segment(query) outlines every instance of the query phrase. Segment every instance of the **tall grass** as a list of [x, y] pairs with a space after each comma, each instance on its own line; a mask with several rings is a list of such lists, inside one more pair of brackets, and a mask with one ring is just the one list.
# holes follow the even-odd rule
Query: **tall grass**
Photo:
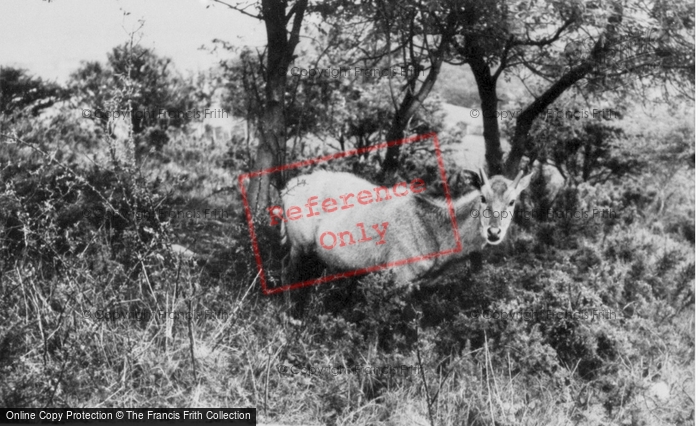
[[[693, 221], [659, 212], [694, 212], [694, 199], [684, 196], [666, 197], [663, 211], [647, 192], [644, 176], [605, 186], [576, 189], [561, 201], [560, 209], [614, 208], [620, 213], [615, 221], [598, 225], [530, 221], [514, 231], [505, 245], [486, 251], [484, 268], [456, 267], [432, 286], [412, 293], [393, 287], [390, 272], [318, 287], [312, 293], [308, 315], [295, 320], [284, 297], [262, 297], [238, 194], [233, 188], [236, 175], [249, 166], [249, 148], [244, 139], [222, 140], [185, 131], [171, 131], [163, 149], [145, 153], [135, 169], [100, 156], [106, 145], [102, 135], [85, 135], [68, 123], [50, 129], [28, 120], [19, 136], [24, 143], [0, 144], [2, 233], [0, 335], [0, 405], [4, 406], [175, 407], [255, 406], [263, 420], [292, 424], [481, 425], [620, 424], [691, 424], [694, 404], [694, 244], [685, 230]], [[613, 318], [493, 318], [493, 313], [546, 310], [557, 312], [593, 310], [614, 312]], [[693, 169], [678, 171], [674, 184], [683, 191], [693, 186]], [[170, 249], [176, 243], [195, 251], [196, 258], [184, 257]], [[200, 217], [186, 217], [173, 211], [200, 212]], [[227, 213], [204, 215], [205, 209]]]

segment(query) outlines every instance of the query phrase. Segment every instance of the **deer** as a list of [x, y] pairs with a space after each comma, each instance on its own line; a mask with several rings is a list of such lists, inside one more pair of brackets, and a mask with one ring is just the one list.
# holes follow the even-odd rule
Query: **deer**
[[[376, 185], [351, 173], [320, 170], [293, 178], [286, 185], [281, 195], [284, 211], [294, 214], [284, 219], [278, 210], [275, 214], [281, 226], [282, 243], [291, 247], [288, 257], [288, 277], [298, 273], [301, 259], [306, 255], [313, 254], [332, 271], [352, 271], [423, 256], [420, 260], [393, 267], [396, 283], [409, 284], [426, 277], [448, 265], [464, 260], [473, 252], [479, 252], [488, 245], [497, 245], [503, 242], [513, 217], [514, 207], [521, 192], [529, 186], [533, 173], [523, 176], [522, 169], [513, 181], [499, 175], [488, 178], [483, 170], [479, 168], [476, 189], [452, 201], [462, 250], [451, 254], [431, 257], [426, 255], [456, 248], [457, 243], [447, 199], [432, 199], [421, 192], [420, 179], [412, 181], [410, 189], [406, 183], [396, 184], [393, 189]], [[340, 197], [344, 202], [341, 207], [337, 201], [329, 202], [328, 198]], [[283, 276], [283, 281], [291, 281]]]

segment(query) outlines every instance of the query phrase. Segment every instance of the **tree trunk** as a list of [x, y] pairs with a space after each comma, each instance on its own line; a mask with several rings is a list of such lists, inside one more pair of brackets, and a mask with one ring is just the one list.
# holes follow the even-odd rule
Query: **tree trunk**
[[[443, 34], [438, 48], [431, 60], [432, 65], [428, 74], [417, 92], [412, 91], [416, 81], [409, 83], [404, 97], [400, 106], [396, 112], [390, 128], [387, 133], [386, 138], [387, 142], [399, 140], [404, 137], [404, 132], [411, 118], [430, 93], [439, 75], [449, 43], [449, 35]], [[382, 175], [388, 176], [398, 169], [399, 164], [398, 160], [400, 152], [400, 145], [395, 145], [388, 148], [385, 159], [382, 166]], [[414, 70], [420, 69], [419, 64], [412, 64]], [[418, 74], [410, 76], [417, 80]], [[447, 19], [451, 23], [453, 18]]]
[[512, 142], [511, 150], [506, 161], [505, 168], [505, 175], [512, 179], [518, 173], [522, 157], [531, 151], [531, 142], [529, 134], [535, 119], [549, 107], [561, 94], [583, 78], [594, 69], [595, 61], [589, 60], [572, 69], [566, 73], [528, 106], [522, 112], [517, 118], [515, 132]]
[[482, 56], [475, 56], [468, 61], [471, 69], [476, 81], [481, 101], [482, 112], [483, 132], [485, 144], [485, 155], [489, 175], [497, 175], [502, 174], [503, 166], [503, 152], [501, 148], [500, 134], [498, 116], [498, 102], [496, 86], [497, 80], [492, 77], [490, 69]]
[[[390, 142], [402, 139], [409, 120], [412, 114], [408, 110], [415, 110], [418, 105], [413, 96], [407, 92], [400, 107], [396, 112], [391, 126], [386, 135], [386, 141]], [[386, 177], [398, 169], [399, 164], [398, 160], [400, 152], [400, 145], [393, 145], [388, 148], [385, 159], [383, 163], [383, 172]], [[416, 104], [414, 108], [410, 108], [412, 104]]]
[[[265, 91], [265, 105], [262, 116], [258, 124], [259, 141], [256, 154], [255, 165], [255, 170], [261, 170], [282, 165], [284, 161], [286, 142], [286, 132], [284, 103], [284, 93], [286, 86], [286, 76], [268, 76]], [[270, 191], [275, 187], [281, 187], [282, 183], [281, 173], [274, 173], [251, 179], [249, 202], [252, 210], [256, 212], [266, 207], [270, 199]], [[268, 55], [273, 56], [272, 49], [268, 50]]]
[[[258, 125], [259, 142], [256, 154], [254, 169], [261, 170], [284, 165], [287, 134], [285, 115], [285, 94], [288, 68], [294, 58], [294, 51], [299, 39], [299, 33], [308, 0], [298, 0], [289, 12], [289, 17], [293, 19], [292, 29], [288, 33], [287, 26], [288, 19], [286, 10], [287, 0], [262, 0], [262, 18], [265, 22], [267, 37], [267, 57], [265, 75], [265, 102], [261, 119]], [[249, 203], [254, 215], [266, 207], [270, 200], [270, 191], [275, 187], [279, 188], [285, 183], [281, 172], [251, 179], [249, 190]]]

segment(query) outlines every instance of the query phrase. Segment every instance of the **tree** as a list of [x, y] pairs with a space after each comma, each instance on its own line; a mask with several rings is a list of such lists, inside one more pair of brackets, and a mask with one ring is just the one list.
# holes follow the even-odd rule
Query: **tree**
[[[438, 77], [452, 37], [456, 30], [457, 16], [464, 9], [460, 2], [448, 0], [431, 2], [413, 1], [398, 3], [382, 0], [357, 4], [340, 0], [335, 8], [343, 11], [324, 16], [335, 28], [342, 27], [360, 28], [354, 36], [356, 44], [346, 43], [345, 47], [359, 51], [356, 62], [362, 62], [364, 70], [387, 71], [394, 111], [385, 138], [389, 142], [402, 139], [410, 122], [430, 93]], [[388, 147], [382, 167], [386, 177], [398, 168], [400, 145]], [[394, 90], [393, 80], [401, 81], [401, 85]]]
[[[303, 19], [308, 7], [308, 0], [297, 0], [290, 4], [289, 0], [263, 0], [255, 5], [257, 10], [253, 13], [248, 10], [250, 6], [228, 3], [221, 0], [215, 1], [248, 16], [264, 22], [266, 28], [267, 42], [263, 72], [265, 83], [261, 116], [257, 123], [259, 140], [255, 161], [255, 169], [260, 170], [282, 165], [284, 161], [286, 142], [288, 138], [285, 120], [286, 109], [285, 96], [288, 69], [295, 57], [294, 53], [299, 40]], [[275, 183], [271, 179], [271, 175], [267, 174], [256, 179], [248, 188], [249, 203], [254, 213], [268, 204], [270, 187], [273, 183], [280, 189], [283, 183], [280, 174], [275, 175]]]
[[132, 126], [135, 134], [139, 134], [149, 127], [157, 125], [161, 122], [170, 126], [179, 127], [190, 121], [191, 116], [183, 112], [190, 110], [194, 105], [190, 95], [191, 90], [182, 78], [173, 72], [170, 67], [171, 62], [169, 58], [158, 56], [154, 51], [133, 43], [127, 43], [120, 46], [115, 47], [108, 56], [108, 62], [111, 69], [112, 75], [116, 77], [117, 87], [128, 93], [125, 101], [131, 102], [131, 110], [139, 113], [132, 115]]
[[[605, 109], [590, 111], [581, 97], [566, 93], [553, 103], [543, 118], [535, 121], [530, 132], [533, 142], [532, 149], [529, 153], [533, 160], [540, 159], [542, 164], [551, 161], [570, 184], [575, 185], [582, 182], [601, 183], [612, 178], [618, 178], [630, 173], [639, 171], [640, 163], [635, 152], [626, 152], [620, 141], [626, 137], [623, 130], [617, 125], [615, 120], [622, 119], [628, 108]], [[505, 133], [513, 134], [515, 129], [512, 125], [507, 127]]]
[[84, 62], [79, 69], [71, 75], [69, 84], [73, 90], [97, 111], [96, 116], [102, 123], [106, 125], [108, 113], [114, 110], [130, 109], [131, 113], [130, 122], [134, 135], [142, 134], [147, 128], [155, 126], [165, 127], [169, 126], [180, 127], [191, 120], [192, 115], [185, 113], [194, 107], [192, 88], [179, 76], [170, 69], [171, 60], [157, 55], [154, 51], [132, 43], [126, 43], [112, 49], [108, 56], [108, 60], [106, 66], [99, 62]]
[[61, 87], [54, 83], [48, 83], [37, 77], [31, 77], [26, 70], [12, 67], [0, 67], [0, 113], [7, 117], [13, 113], [27, 109], [30, 114], [36, 116], [41, 110], [50, 106], [66, 94]]
[[[398, 4], [377, 0], [377, 22], [379, 31], [386, 35], [386, 44], [384, 48], [391, 59], [391, 52], [395, 51], [404, 59], [400, 66], [406, 79], [403, 89], [403, 97], [398, 105], [395, 105], [395, 113], [385, 139], [390, 142], [401, 139], [410, 120], [416, 113], [419, 107], [429, 95], [438, 77], [452, 37], [456, 30], [457, 14], [463, 9], [455, 2], [433, 2], [426, 6], [421, 1]], [[384, 174], [389, 174], [397, 169], [400, 150], [399, 144], [388, 148], [383, 165]], [[397, 47], [393, 48], [392, 34], [395, 35]], [[427, 68], [427, 75], [422, 75]]]
[[[451, 63], [464, 63], [469, 65], [476, 79], [482, 103], [487, 163], [491, 174], [503, 173], [511, 177], [516, 174], [522, 157], [531, 153], [534, 146], [529, 134], [534, 122], [564, 92], [575, 87], [582, 91], [593, 92], [637, 89], [643, 92], [654, 84], [670, 84], [682, 92], [694, 84], [694, 5], [687, 1], [657, 2], [650, 9], [645, 2], [635, 1], [622, 4], [614, 0], [598, 2], [519, 1], [515, 2], [486, 1], [473, 4], [488, 7], [492, 13], [475, 13], [478, 20], [474, 25], [462, 26], [453, 41]], [[503, 75], [535, 77], [543, 86], [518, 116], [510, 153], [504, 165], [497, 117], [498, 99], [496, 87], [499, 78]]]

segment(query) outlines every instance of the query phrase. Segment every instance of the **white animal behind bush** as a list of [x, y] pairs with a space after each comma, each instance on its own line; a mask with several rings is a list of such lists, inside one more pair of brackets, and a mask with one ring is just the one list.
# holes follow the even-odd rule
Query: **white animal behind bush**
[[[423, 196], [424, 184], [420, 179], [398, 183], [392, 187], [380, 187], [350, 173], [321, 171], [290, 179], [282, 194], [283, 210], [279, 207], [269, 209], [272, 225], [281, 225], [283, 240], [291, 245], [289, 267], [295, 272], [299, 267], [298, 262], [305, 253], [314, 253], [329, 267], [335, 271], [352, 271], [428, 255], [456, 248], [456, 240], [448, 206], [444, 199], [436, 200]], [[500, 175], [488, 179], [480, 168], [481, 188], [453, 201], [462, 248], [458, 253], [436, 256], [397, 266], [393, 269], [399, 282], [407, 283], [424, 276], [450, 261], [466, 258], [471, 252], [479, 251], [487, 244], [498, 244], [503, 241], [512, 218], [515, 203], [520, 193], [529, 185], [532, 174], [522, 177], [522, 170], [513, 182]]]

